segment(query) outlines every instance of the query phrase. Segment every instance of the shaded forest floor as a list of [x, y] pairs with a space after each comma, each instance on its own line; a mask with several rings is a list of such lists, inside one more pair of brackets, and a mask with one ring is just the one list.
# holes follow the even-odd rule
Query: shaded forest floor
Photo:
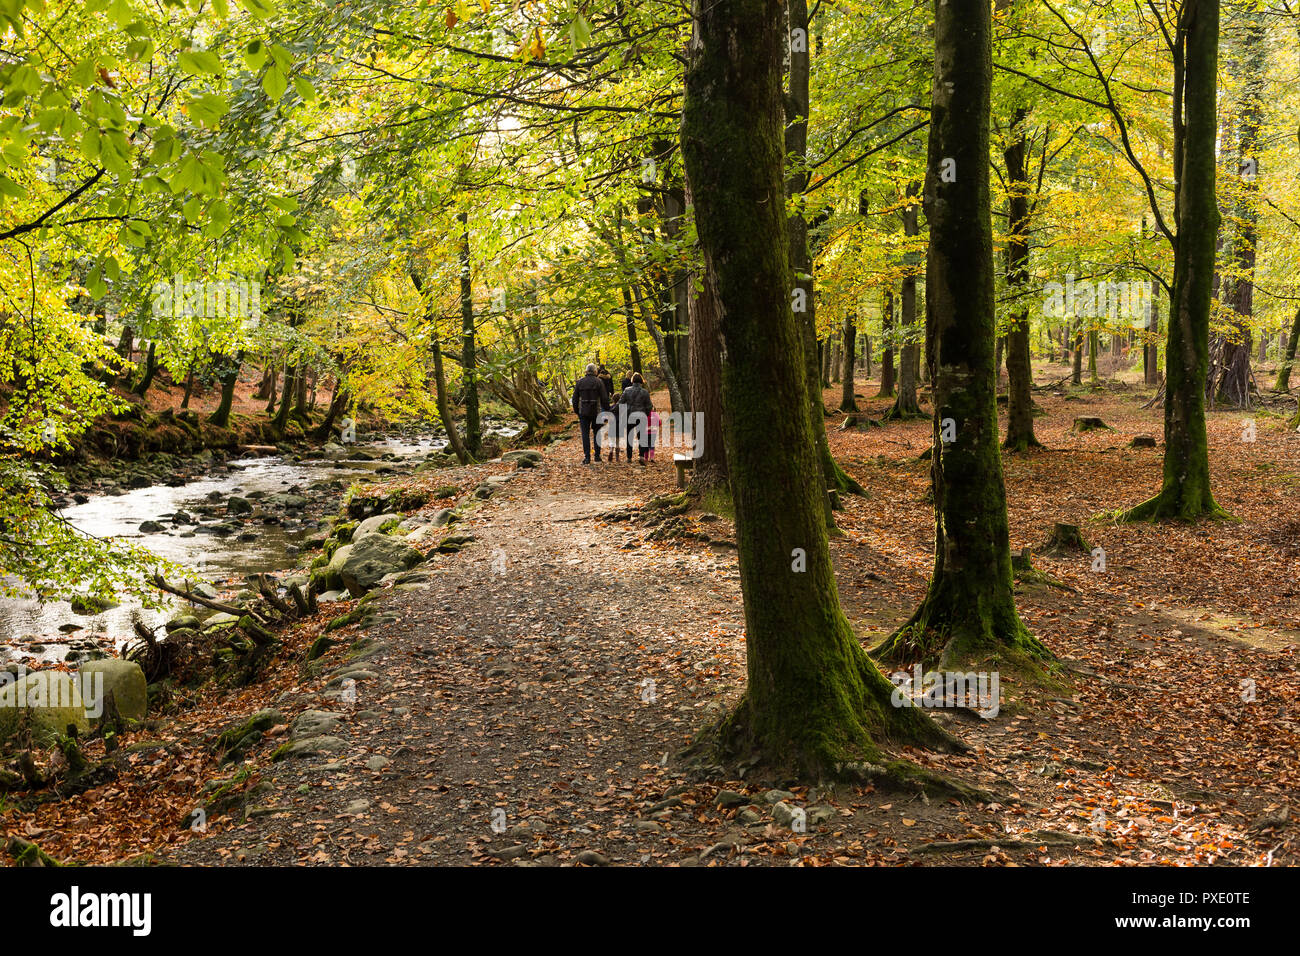
[[[1294, 820], [1285, 812], [1300, 784], [1300, 581], [1300, 437], [1267, 414], [1211, 413], [1213, 487], [1237, 523], [1117, 526], [1093, 516], [1143, 500], [1158, 488], [1161, 448], [1128, 448], [1134, 435], [1161, 435], [1160, 415], [1129, 391], [1039, 393], [1038, 436], [1049, 449], [1005, 459], [1013, 549], [1041, 546], [1055, 521], [1077, 523], [1090, 546], [1105, 548], [1106, 570], [1093, 571], [1092, 555], [1033, 560], [1066, 588], [1035, 584], [1016, 588], [1025, 622], [1068, 664], [1072, 692], [1025, 691], [1004, 679], [1002, 709], [991, 721], [944, 710], [931, 712], [975, 749], [963, 757], [907, 751], [906, 757], [997, 793], [997, 803], [964, 805], [865, 788], [777, 791], [741, 780], [700, 782], [674, 757], [701, 725], [735, 700], [744, 682], [744, 621], [729, 520], [691, 511], [685, 523], [712, 540], [647, 541], [647, 529], [599, 516], [673, 488], [672, 464], [583, 466], [576, 437], [550, 447], [540, 468], [519, 472], [457, 527], [477, 539], [460, 553], [433, 555], [417, 580], [376, 600], [374, 616], [334, 633], [344, 640], [306, 672], [301, 655], [340, 604], [286, 635], [287, 652], [263, 684], [201, 703], [188, 717], [188, 742], [140, 753], [140, 782], [121, 782], [35, 813], [6, 815], [5, 829], [32, 836], [57, 857], [104, 861], [147, 852], [157, 861], [190, 864], [780, 864], [1170, 864], [1277, 865], [1300, 863]], [[929, 422], [839, 432], [839, 414], [827, 420], [835, 454], [871, 495], [846, 499], [834, 548], [842, 602], [867, 646], [907, 618], [923, 593], [932, 560], [933, 516], [927, 501]], [[284, 714], [231, 786], [243, 796], [199, 835], [182, 826], [205, 781], [224, 774], [198, 744], [231, 718], [272, 704]], [[320, 710], [330, 747], [302, 759], [270, 761], [300, 711]], [[488, 464], [435, 475], [467, 489], [509, 465]], [[1075, 416], [1101, 416], [1115, 430], [1072, 433]], [[806, 832], [790, 827], [789, 808], [805, 811]], [[879, 416], [889, 401], [866, 399], [864, 415]], [[1256, 420], [1256, 441], [1242, 442], [1244, 418]], [[340, 689], [355, 680], [355, 701]]]

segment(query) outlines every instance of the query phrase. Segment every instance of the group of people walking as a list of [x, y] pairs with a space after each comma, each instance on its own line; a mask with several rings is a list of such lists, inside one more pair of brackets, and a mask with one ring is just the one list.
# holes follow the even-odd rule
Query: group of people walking
[[607, 427], [612, 431], [613, 447], [606, 458], [610, 461], [619, 460], [625, 450], [629, 464], [633, 458], [633, 449], [637, 450], [640, 464], [644, 466], [654, 458], [654, 435], [659, 425], [649, 392], [640, 373], [624, 376], [620, 393], [614, 398], [613, 378], [605, 366], [592, 363], [587, 366], [585, 375], [576, 383], [573, 394], [572, 407], [580, 422], [584, 455], [583, 464], [591, 464], [593, 444], [596, 461], [601, 461], [603, 450], [602, 435]]

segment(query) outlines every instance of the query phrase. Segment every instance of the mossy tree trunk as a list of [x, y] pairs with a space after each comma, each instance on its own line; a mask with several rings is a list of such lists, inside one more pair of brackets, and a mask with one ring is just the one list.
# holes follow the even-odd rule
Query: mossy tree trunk
[[464, 378], [465, 446], [469, 454], [476, 457], [480, 453], [482, 436], [481, 432], [476, 357], [475, 331], [468, 222], [468, 212], [462, 211], [457, 215], [461, 226], [460, 255], [460, 301], [462, 317], [462, 346], [461, 365]]
[[[717, 277], [705, 268], [699, 276], [692, 276], [688, 283], [690, 408], [695, 415], [702, 416], [702, 434], [694, 437], [703, 444], [697, 449], [702, 453], [694, 462], [692, 482], [700, 487], [723, 485], [729, 480], [723, 435], [721, 383], [722, 371], [722, 346], [719, 333], [719, 315], [721, 307], [718, 300]], [[685, 193], [688, 205], [695, 205], [688, 176]]]
[[[474, 459], [469, 453], [457, 430], [449, 399], [442, 353], [434, 305], [430, 299], [424, 302], [425, 322], [429, 330], [429, 335], [435, 387], [435, 400], [441, 422], [448, 438], [448, 445], [462, 465], [471, 463]], [[409, 274], [417, 293], [423, 293], [424, 282], [418, 271], [412, 269]]]
[[875, 651], [890, 663], [957, 663], [992, 655], [1027, 666], [1050, 655], [1023, 625], [1015, 608], [1008, 524], [999, 442], [994, 370], [995, 316], [993, 243], [989, 199], [989, 127], [991, 76], [991, 6], [984, 0], [950, 0], [936, 4], [934, 69], [925, 204], [930, 233], [926, 272], [927, 357], [933, 385], [935, 409], [931, 466], [935, 519], [935, 563], [927, 594], [913, 617]]
[[221, 392], [218, 406], [209, 419], [211, 423], [223, 428], [228, 427], [239, 373], [243, 358], [242, 350], [232, 357], [225, 357], [225, 365], [219, 377], [221, 385]]
[[275, 430], [282, 433], [287, 426], [292, 406], [292, 399], [296, 389], [297, 377], [300, 373], [300, 365], [287, 363], [280, 398], [280, 404], [272, 423]]
[[156, 342], [150, 340], [146, 356], [146, 366], [140, 382], [134, 387], [134, 392], [142, 398], [145, 397], [155, 378], [158, 366], [156, 355]]
[[1293, 318], [1274, 389], [1279, 392], [1290, 392], [1290, 376], [1298, 345], [1300, 345], [1300, 308], [1298, 308]]
[[1178, 28], [1185, 55], [1182, 68], [1175, 72], [1174, 124], [1179, 142], [1175, 157], [1175, 177], [1178, 184], [1175, 211], [1174, 271], [1166, 351], [1165, 446], [1162, 489], [1156, 496], [1120, 515], [1122, 520], [1196, 519], [1205, 516], [1226, 517], [1214, 500], [1210, 486], [1205, 404], [1211, 289], [1215, 271], [1215, 248], [1220, 218], [1216, 197], [1216, 117], [1219, 0], [1186, 0]]
[[852, 312], [845, 315], [843, 335], [844, 333], [845, 346], [842, 377], [843, 377], [840, 410], [854, 412], [858, 410], [855, 398], [855, 364], [857, 343], [856, 317]]
[[[1026, 167], [1027, 142], [1024, 127], [1028, 112], [1019, 108], [1012, 117], [1012, 140], [1004, 152], [1008, 185], [1008, 234], [1005, 253], [1007, 282], [1011, 299], [1025, 296], [1028, 290], [1029, 266], [1030, 185]], [[1008, 410], [1007, 432], [1004, 447], [1017, 452], [1042, 446], [1034, 434], [1032, 387], [1032, 365], [1029, 341], [1029, 314], [1027, 308], [1020, 308], [1012, 318], [1011, 327], [1007, 334]]]
[[881, 361], [881, 383], [878, 397], [894, 397], [896, 388], [895, 380], [894, 315], [894, 294], [892, 288], [884, 291], [882, 315], [882, 335], [883, 347]]
[[[922, 416], [917, 397], [921, 344], [917, 326], [917, 268], [916, 255], [909, 250], [905, 259], [905, 268], [900, 291], [899, 331], [903, 342], [895, 403], [883, 418], [910, 419]], [[917, 202], [920, 186], [914, 182], [908, 184], [906, 191], [907, 202], [901, 212], [904, 235], [910, 240], [919, 234], [919, 211]]]
[[864, 654], [839, 606], [822, 509], [823, 484], [808, 395], [808, 359], [817, 353], [801, 341], [801, 329], [791, 308], [792, 270], [783, 178], [781, 62], [787, 35], [782, 28], [783, 0], [696, 0], [682, 126], [683, 155], [692, 185], [702, 257], [717, 281], [723, 355], [722, 392], [725, 436], [735, 504], [739, 562], [745, 609], [748, 682], [743, 699], [722, 726], [726, 743], [811, 779], [835, 774], [844, 760], [877, 758], [881, 738], [940, 744], [945, 738], [919, 709], [891, 707], [892, 686]]
[[1250, 408], [1253, 297], [1258, 238], [1258, 197], [1259, 151], [1264, 109], [1264, 83], [1268, 66], [1264, 19], [1260, 13], [1248, 9], [1244, 14], [1246, 23], [1241, 35], [1243, 62], [1240, 70], [1230, 70], [1233, 74], [1242, 76], [1245, 82], [1236, 110], [1237, 129], [1236, 172], [1241, 181], [1233, 219], [1235, 227], [1228, 245], [1231, 267], [1224, 276], [1222, 302], [1232, 311], [1234, 330], [1225, 340], [1214, 402]]
[[[787, 195], [796, 200], [796, 212], [788, 219], [787, 232], [790, 248], [790, 261], [796, 274], [790, 294], [791, 301], [803, 308], [794, 315], [800, 321], [807, 401], [810, 407], [815, 439], [822, 470], [826, 501], [826, 518], [828, 527], [834, 527], [829, 490], [864, 495], [866, 491], [838, 465], [831, 453], [825, 426], [823, 396], [817, 369], [815, 293], [812, 275], [814, 267], [809, 247], [808, 224], [802, 209], [803, 193], [808, 184], [808, 174], [802, 163], [807, 151], [809, 109], [810, 35], [806, 0], [793, 0], [789, 5], [789, 32], [802, 31], [803, 43], [786, 43], [789, 61], [789, 89], [785, 101], [786, 110], [785, 149], [795, 164], [787, 178]], [[832, 372], [838, 370], [838, 364], [832, 361]]]

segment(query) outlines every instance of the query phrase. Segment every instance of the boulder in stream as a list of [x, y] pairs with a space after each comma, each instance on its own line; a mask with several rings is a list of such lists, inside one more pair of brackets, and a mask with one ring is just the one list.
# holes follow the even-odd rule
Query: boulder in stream
[[359, 596], [374, 588], [386, 574], [411, 569], [423, 560], [421, 553], [399, 539], [379, 534], [370, 534], [346, 548], [340, 548], [335, 557], [346, 550], [340, 573], [343, 584], [354, 597]]

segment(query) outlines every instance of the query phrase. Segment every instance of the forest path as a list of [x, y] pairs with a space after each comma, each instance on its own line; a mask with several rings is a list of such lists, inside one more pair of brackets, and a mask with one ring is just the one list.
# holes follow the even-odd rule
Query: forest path
[[[671, 464], [581, 463], [581, 445], [572, 437], [551, 447], [539, 468], [520, 471], [454, 529], [477, 538], [460, 553], [435, 556], [423, 569], [428, 579], [382, 594], [372, 621], [338, 631], [345, 643], [323, 657], [324, 673], [280, 705], [289, 716], [307, 707], [332, 712], [338, 751], [269, 764], [272, 745], [256, 757], [255, 792], [243, 810], [167, 853], [176, 862], [360, 864], [793, 863], [1017, 862], [1023, 864], [1205, 862], [1283, 862], [1296, 856], [1284, 830], [1248, 828], [1268, 813], [1295, 760], [1272, 745], [1295, 735], [1285, 710], [1234, 707], [1238, 672], [1259, 676], [1262, 697], [1290, 672], [1288, 658], [1167, 631], [1154, 601], [1140, 617], [1060, 561], [1047, 570], [1070, 575], [1079, 590], [1017, 589], [1025, 618], [1072, 667], [1077, 693], [1025, 691], [1003, 682], [1008, 705], [994, 721], [934, 712], [975, 749], [964, 757], [908, 752], [908, 758], [1003, 794], [1003, 803], [962, 807], [905, 794], [858, 789], [777, 791], [738, 780], [695, 783], [672, 757], [710, 717], [735, 699], [744, 682], [743, 612], [734, 551], [718, 543], [645, 541], [646, 529], [598, 516], [673, 488]], [[854, 473], [871, 481], [872, 498], [848, 500], [834, 548], [844, 606], [867, 644], [905, 615], [924, 587], [925, 529], [921, 466], [907, 458], [895, 464], [852, 460]], [[691, 525], [719, 539], [731, 531], [726, 520], [702, 522], [694, 511]], [[354, 678], [356, 701], [340, 700], [339, 679]], [[1244, 781], [1256, 792], [1237, 802]]]

